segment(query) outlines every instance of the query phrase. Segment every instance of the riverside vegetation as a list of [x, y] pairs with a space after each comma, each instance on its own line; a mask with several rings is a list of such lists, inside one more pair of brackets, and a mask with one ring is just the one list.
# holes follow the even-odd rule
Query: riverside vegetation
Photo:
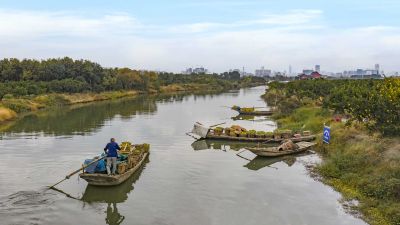
[[316, 150], [320, 152], [324, 160], [313, 168], [313, 172], [320, 174], [323, 181], [332, 186], [343, 194], [344, 200], [358, 199], [359, 203], [350, 207], [361, 212], [364, 219], [371, 224], [400, 224], [400, 142], [399, 138], [400, 130], [400, 78], [388, 78], [381, 80], [317, 80], [295, 81], [287, 83], [272, 82], [263, 97], [272, 105], [276, 105], [277, 111], [274, 116], [281, 129], [290, 129], [300, 131], [306, 129], [318, 133], [322, 133], [323, 123], [331, 126], [331, 144], [323, 144], [321, 134], [318, 140]]
[[189, 74], [158, 73], [151, 71], [142, 71], [125, 68], [105, 68], [96, 63], [86, 60], [76, 60], [66, 57], [56, 59], [38, 60], [26, 59], [22, 60], [14, 59], [6, 59], [0, 60], [0, 122], [14, 119], [19, 113], [28, 112], [51, 106], [64, 105], [132, 96], [142, 93], [154, 93], [184, 91], [205, 91], [209, 90], [216, 91], [264, 84], [264, 79], [252, 77], [240, 78], [240, 74], [236, 72], [226, 72], [222, 74]]

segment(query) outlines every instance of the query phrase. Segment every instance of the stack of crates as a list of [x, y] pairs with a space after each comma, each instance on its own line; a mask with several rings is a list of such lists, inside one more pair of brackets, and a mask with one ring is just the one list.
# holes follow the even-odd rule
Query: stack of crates
[[121, 146], [120, 154], [126, 155], [127, 156], [127, 160], [118, 164], [117, 166], [117, 170], [119, 174], [121, 174], [132, 168], [136, 166], [144, 156], [144, 154], [148, 152], [149, 150], [150, 145], [148, 144], [132, 145], [132, 143], [130, 142], [122, 142], [120, 148]]
[[131, 146], [132, 146], [131, 142], [122, 142], [120, 148], [121, 148], [120, 153], [123, 154], [129, 154], [131, 151]]
[[126, 172], [128, 169], [128, 164], [126, 162], [122, 162], [118, 164], [117, 167], [117, 172], [118, 174], [122, 174]]

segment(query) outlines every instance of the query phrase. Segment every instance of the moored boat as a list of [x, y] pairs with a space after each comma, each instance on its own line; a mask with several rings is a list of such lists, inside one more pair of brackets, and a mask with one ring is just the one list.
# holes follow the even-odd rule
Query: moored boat
[[87, 181], [89, 185], [102, 186], [112, 186], [121, 184], [125, 181], [133, 174], [139, 169], [146, 160], [149, 154], [149, 144], [136, 145], [132, 145], [128, 142], [125, 143], [129, 143], [130, 147], [129, 149], [122, 147], [124, 149], [120, 153], [122, 160], [118, 162], [117, 170], [118, 174], [110, 176], [103, 172], [98, 172], [86, 170], [79, 175], [79, 177]]
[[213, 128], [206, 126], [196, 121], [192, 130], [189, 134], [193, 134], [196, 136], [189, 135], [197, 139], [211, 139], [216, 140], [248, 142], [269, 143], [279, 143], [285, 140], [290, 140], [293, 142], [311, 141], [315, 139], [317, 135], [313, 135], [308, 131], [303, 131], [303, 135], [299, 134], [294, 134], [290, 131], [270, 132], [265, 132], [261, 131], [257, 132], [254, 130], [244, 131], [247, 130], [239, 126], [235, 125], [230, 128], [225, 128], [225, 130], [221, 127]]
[[256, 110], [255, 107], [244, 107], [234, 106], [230, 109], [237, 111], [240, 115], [246, 115], [263, 116], [269, 116], [273, 114], [273, 111], [269, 110]]
[[231, 141], [254, 142], [276, 143], [279, 143], [287, 139], [292, 140], [290, 141], [297, 142], [310, 141], [315, 140], [316, 136], [317, 135], [309, 135], [297, 137], [284, 138], [280, 138], [260, 137], [262, 138], [256, 137], [245, 137], [229, 136], [225, 134], [217, 135], [210, 133], [203, 138], [206, 139], [224, 140]]
[[250, 151], [259, 156], [270, 157], [275, 157], [285, 155], [294, 154], [298, 153], [303, 152], [309, 149], [316, 144], [312, 142], [308, 142], [302, 141], [304, 142], [299, 142], [295, 144], [299, 147], [295, 149], [287, 149], [285, 150], [280, 147], [275, 147], [257, 148], [259, 147], [244, 148]]

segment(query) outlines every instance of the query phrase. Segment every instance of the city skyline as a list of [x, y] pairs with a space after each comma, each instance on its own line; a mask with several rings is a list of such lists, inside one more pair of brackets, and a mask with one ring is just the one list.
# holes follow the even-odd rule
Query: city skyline
[[400, 21], [395, 20], [400, 3], [394, 0], [351, 2], [342, 0], [333, 2], [301, 2], [286, 0], [277, 2], [267, 1], [162, 1], [129, 1], [79, 1], [57, 2], [46, 0], [44, 1], [3, 1], [0, 10], [0, 58], [31, 58], [40, 59], [69, 56], [75, 59], [88, 59], [109, 67], [128, 67], [138, 69], [179, 72], [189, 65], [201, 65], [213, 72], [223, 72], [230, 68], [241, 68], [245, 66], [247, 71], [254, 71], [264, 65], [273, 71], [288, 70], [289, 63], [294, 71], [300, 71], [305, 68], [312, 68], [316, 64], [320, 64], [324, 71], [341, 71], [362, 68], [372, 68], [378, 62], [386, 72], [400, 71], [400, 66], [397, 61], [400, 56]]
[[[320, 73], [324, 75], [339, 76], [362, 75], [374, 74], [378, 74], [390, 76], [399, 76], [399, 72], [395, 71], [385, 72], [381, 67], [379, 63], [375, 63], [373, 66], [367, 67], [356, 67], [344, 70], [336, 71], [329, 71], [323, 70], [320, 64], [316, 64], [312, 67], [308, 66], [298, 70], [293, 70], [291, 65], [288, 66], [288, 70], [283, 69], [279, 70], [272, 70], [265, 66], [261, 66], [253, 71], [245, 70], [245, 67], [243, 65], [242, 69], [237, 68], [230, 68], [225, 70], [224, 72], [229, 72], [236, 71], [247, 76], [272, 76], [276, 73], [283, 74], [289, 76], [295, 76], [306, 73], [307, 74], [315, 71]], [[196, 66], [194, 67], [188, 67], [181, 72], [185, 74], [198, 73], [217, 73], [207, 69], [206, 67], [202, 66]], [[167, 70], [162, 72], [168, 72]]]

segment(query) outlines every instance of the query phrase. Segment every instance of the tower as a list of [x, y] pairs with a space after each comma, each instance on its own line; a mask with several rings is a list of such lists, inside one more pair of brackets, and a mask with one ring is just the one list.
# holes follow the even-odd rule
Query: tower
[[381, 73], [379, 72], [380, 70], [380, 65], [379, 64], [375, 64], [375, 69], [377, 74]]
[[320, 65], [315, 65], [315, 72], [316, 70], [319, 74], [320, 72]]

